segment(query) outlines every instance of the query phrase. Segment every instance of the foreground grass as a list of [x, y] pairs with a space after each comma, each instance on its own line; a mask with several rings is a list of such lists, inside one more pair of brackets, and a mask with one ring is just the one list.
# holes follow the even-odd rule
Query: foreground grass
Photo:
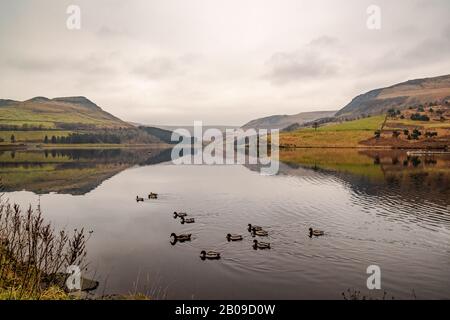
[[84, 264], [86, 243], [87, 239], [83, 229], [79, 231], [75, 230], [72, 236], [63, 230], [57, 232], [50, 223], [45, 223], [39, 206], [34, 210], [30, 208], [24, 211], [16, 204], [12, 205], [7, 201], [3, 201], [0, 197], [0, 299], [31, 299], [35, 300], [44, 299], [68, 299], [69, 295], [64, 290], [60, 275], [65, 274], [68, 266], [75, 265], [81, 269], [85, 268]]

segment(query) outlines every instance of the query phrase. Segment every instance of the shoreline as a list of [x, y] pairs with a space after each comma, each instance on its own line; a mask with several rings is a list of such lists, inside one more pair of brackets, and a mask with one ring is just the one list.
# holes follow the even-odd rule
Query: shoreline
[[14, 151], [19, 150], [19, 151], [42, 150], [72, 149], [154, 149], [171, 148], [174, 146], [170, 144], [160, 143], [156, 143], [152, 144], [45, 144], [47, 145], [39, 144], [31, 144], [9, 145], [0, 145], [0, 151]]

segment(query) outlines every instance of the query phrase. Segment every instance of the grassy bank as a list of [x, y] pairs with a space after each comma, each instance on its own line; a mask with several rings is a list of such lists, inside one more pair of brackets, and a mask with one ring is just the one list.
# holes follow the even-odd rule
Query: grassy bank
[[[304, 128], [291, 132], [282, 132], [280, 135], [280, 146], [286, 148], [389, 148], [412, 149], [439, 149], [446, 148], [450, 143], [450, 121], [445, 118], [442, 120], [433, 116], [433, 112], [422, 112], [421, 115], [430, 117], [428, 121], [419, 121], [411, 120], [411, 116], [415, 111], [408, 110], [400, 112], [395, 116], [380, 115], [351, 121], [329, 123], [316, 128]], [[411, 134], [414, 130], [419, 130], [422, 134], [416, 139], [411, 139]], [[437, 135], [433, 137], [426, 137], [426, 132], [433, 132]], [[379, 132], [378, 137], [375, 132]]]
[[83, 229], [79, 231], [75, 230], [73, 234], [68, 234], [64, 230], [56, 232], [51, 224], [45, 223], [39, 207], [35, 211], [31, 207], [24, 211], [17, 205], [13, 205], [3, 201], [0, 204], [0, 299], [40, 300], [45, 299], [57, 300], [64, 299], [69, 299], [69, 294], [64, 289], [64, 281], [61, 281], [61, 274], [65, 273], [68, 266], [75, 265], [84, 270], [84, 261], [86, 257], [85, 247], [87, 239]]
[[297, 148], [301, 147], [310, 148], [352, 148], [363, 147], [359, 142], [369, 139], [373, 137], [374, 131], [379, 129], [384, 122], [385, 116], [378, 116], [368, 118], [340, 123], [335, 123], [323, 126], [316, 129], [310, 128], [306, 128], [291, 132], [282, 132], [280, 135], [280, 145], [283, 147]]

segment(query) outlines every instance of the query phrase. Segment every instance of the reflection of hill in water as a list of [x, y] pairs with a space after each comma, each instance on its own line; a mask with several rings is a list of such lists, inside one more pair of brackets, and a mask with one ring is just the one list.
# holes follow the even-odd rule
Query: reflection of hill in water
[[[444, 208], [450, 204], [450, 155], [439, 155], [423, 157], [408, 157], [405, 151], [393, 151], [389, 150], [374, 151], [321, 149], [315, 150], [310, 149], [306, 150], [283, 150], [280, 155], [281, 159], [279, 174], [283, 175], [296, 176], [318, 183], [325, 178], [330, 178], [346, 185], [358, 194], [379, 197], [381, 201], [392, 204], [403, 201], [409, 203], [413, 206], [418, 205], [426, 206], [426, 202], [432, 202]], [[259, 171], [258, 166], [246, 166], [251, 170]]]
[[76, 195], [82, 195], [94, 189], [104, 181], [126, 169], [136, 165], [149, 165], [170, 161], [171, 149], [75, 149], [71, 150], [31, 151], [5, 151], [0, 153], [0, 174], [5, 192], [24, 190], [42, 194], [53, 192]]

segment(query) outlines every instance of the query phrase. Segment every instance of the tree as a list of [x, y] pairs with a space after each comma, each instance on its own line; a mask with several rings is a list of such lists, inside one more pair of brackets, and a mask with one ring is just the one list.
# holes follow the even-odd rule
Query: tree
[[414, 129], [412, 135], [411, 134], [412, 139], [417, 140], [419, 140], [419, 138], [422, 134], [418, 129]]
[[44, 139], [44, 143], [47, 144], [49, 143], [49, 140], [47, 134]]
[[380, 130], [376, 130], [374, 133], [376, 139], [379, 139], [381, 136], [381, 131]]
[[317, 130], [317, 129], [319, 126], [318, 122], [314, 122], [313, 124], [313, 128], [314, 128], [316, 132]]
[[426, 115], [422, 115], [418, 113], [414, 113], [416, 114], [412, 114], [410, 118], [412, 119], [410, 120], [419, 121], [430, 121], [430, 118]]
[[391, 117], [395, 117], [396, 115], [396, 110], [393, 108], [392, 108], [388, 110], [388, 116]]
[[52, 144], [56, 144], [57, 140], [55, 136], [52, 136], [51, 138], [51, 142]]
[[16, 141], [14, 134], [12, 134], [10, 139], [11, 141], [11, 143], [15, 143]]

